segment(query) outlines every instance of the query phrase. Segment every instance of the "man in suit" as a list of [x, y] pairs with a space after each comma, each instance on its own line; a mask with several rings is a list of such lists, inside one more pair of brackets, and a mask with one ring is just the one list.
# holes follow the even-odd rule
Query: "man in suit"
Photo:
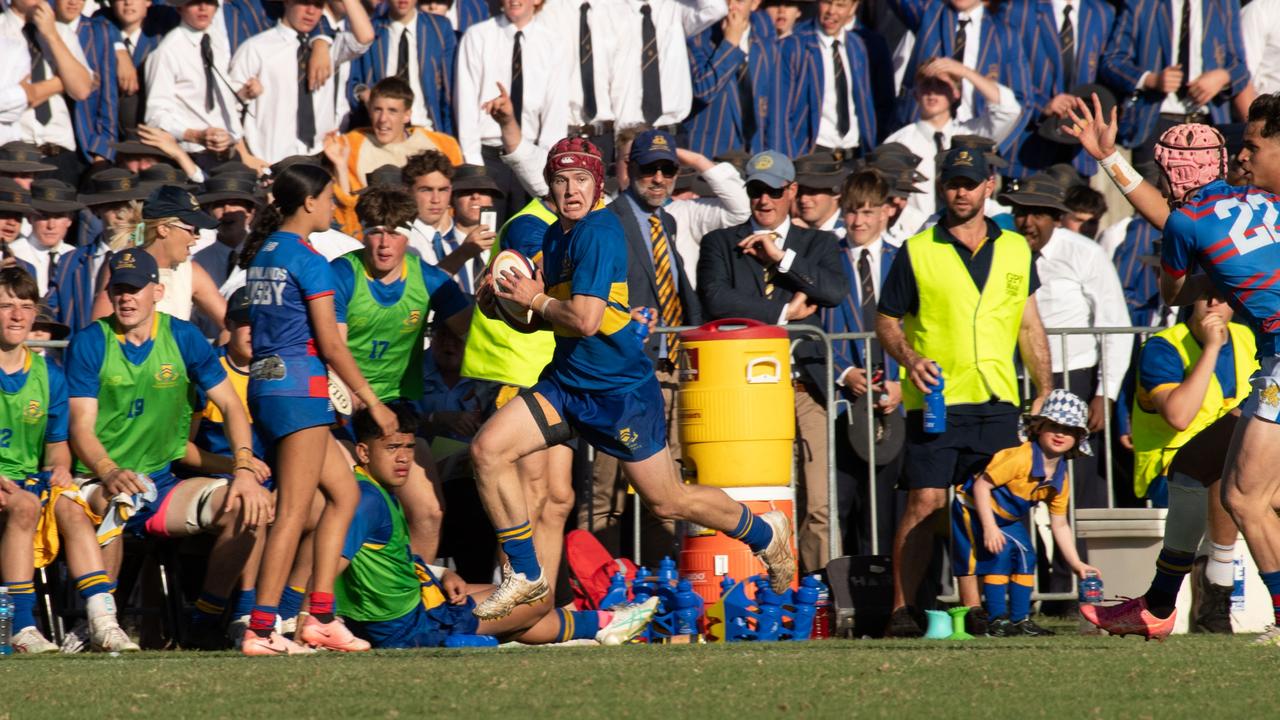
[[1239, 117], [1245, 117], [1254, 96], [1242, 41], [1239, 4], [1231, 0], [1130, 0], [1116, 21], [1099, 69], [1099, 78], [1121, 94], [1133, 96], [1119, 119], [1118, 142], [1134, 150], [1132, 164], [1137, 166], [1154, 159], [1154, 144], [1166, 129], [1182, 123], [1226, 124], [1233, 108]]
[[[455, 136], [453, 103], [454, 67], [458, 39], [447, 18], [419, 11], [412, 0], [389, 0], [386, 14], [374, 18], [375, 40], [367, 52], [351, 63], [348, 84], [348, 99], [353, 109], [367, 100], [369, 89], [386, 77], [396, 76], [408, 83], [413, 92], [411, 123], [415, 126]], [[353, 110], [352, 128], [368, 125], [367, 114], [359, 122]]]
[[[837, 307], [822, 310], [823, 326], [828, 333], [874, 332], [880, 290], [897, 253], [897, 246], [890, 242], [887, 227], [894, 208], [890, 201], [891, 180], [876, 170], [863, 170], [847, 178], [840, 196], [840, 208], [845, 235], [840, 244], [840, 263], [852, 290]], [[839, 516], [848, 554], [872, 555], [871, 514], [876, 516], [877, 553], [885, 553], [891, 546], [899, 505], [896, 487], [902, 461], [900, 452], [890, 457], [877, 456], [874, 478], [875, 502], [870, 501], [871, 467], [853, 450], [848, 429], [854, 422], [857, 410], [846, 412], [842, 405], [835, 435]], [[891, 379], [899, 376], [897, 363], [875, 342], [848, 340], [833, 343], [835, 385], [850, 403], [872, 391], [877, 413], [882, 416], [896, 413], [901, 402], [901, 383]]]
[[[676, 247], [677, 223], [664, 207], [671, 198], [679, 166], [674, 137], [663, 130], [647, 130], [633, 139], [628, 156], [630, 184], [607, 206], [620, 220], [628, 245], [628, 294], [630, 306], [650, 308], [661, 328], [704, 323], [700, 300], [687, 275], [684, 261]], [[603, 530], [596, 521], [592, 525], [610, 551], [617, 551], [623, 511], [626, 505], [626, 485], [616, 458], [597, 452], [593, 470], [593, 518], [604, 518]], [[645, 351], [653, 362], [666, 408], [669, 445], [677, 462], [681, 456], [674, 402], [679, 380], [675, 371], [678, 346], [674, 335], [654, 332], [645, 341]], [[642, 562], [655, 563], [665, 555], [673, 556], [677, 549], [674, 522], [658, 520], [646, 512]]]
[[1028, 121], [1009, 156], [1012, 161], [1011, 175], [1022, 177], [1058, 162], [1070, 162], [1084, 177], [1092, 176], [1097, 170], [1096, 162], [1078, 146], [1052, 142], [1036, 134], [1039, 124], [1053, 117], [1065, 117], [1074, 99], [1069, 93], [1075, 87], [1096, 82], [1100, 63], [1115, 17], [1115, 10], [1103, 0], [1011, 0], [1005, 7], [1004, 15], [1015, 36], [1021, 39], [1025, 57], [1030, 61], [1030, 80], [1034, 93], [1025, 111]]
[[781, 43], [781, 57], [788, 82], [786, 115], [790, 129], [790, 154], [803, 155], [815, 152], [833, 153], [844, 159], [865, 154], [875, 147], [877, 136], [877, 121], [870, 79], [875, 71], [870, 67], [865, 44], [859, 35], [847, 29], [855, 12], [854, 0], [820, 0], [818, 15], [811, 31], [799, 31]]
[[[888, 0], [903, 23], [915, 34], [915, 42], [905, 71], [899, 97], [898, 118], [901, 125], [918, 120], [918, 106], [913, 90], [917, 69], [933, 57], [950, 57], [1011, 89], [1020, 105], [1027, 107], [1033, 92], [1028, 74], [1026, 58], [1019, 41], [1001, 15], [987, 11], [982, 0]], [[962, 96], [955, 113], [955, 120], [962, 121], [985, 113], [987, 102], [967, 81], [962, 87]], [[1009, 151], [1019, 134], [1015, 131], [1000, 146], [1001, 155]]]
[[[770, 151], [756, 155], [747, 164], [747, 190], [753, 215], [747, 223], [713, 232], [704, 237], [698, 267], [698, 290], [709, 318], [748, 318], [767, 323], [821, 325], [818, 309], [837, 306], [851, 290], [840, 264], [838, 241], [833, 234], [792, 224], [788, 214], [797, 193], [795, 166], [786, 156]], [[807, 572], [820, 571], [829, 560], [828, 532], [830, 513], [828, 493], [826, 386], [824, 353], [819, 342], [805, 341], [797, 344], [794, 355], [797, 438], [801, 455], [800, 485], [804, 510], [798, 537], [802, 568]]]
[[753, 11], [761, 0], [728, 0], [728, 16], [718, 24], [688, 39], [694, 102], [690, 117], [686, 122], [689, 149], [709, 157], [719, 156], [730, 151], [760, 152], [767, 149], [783, 150], [787, 147], [785, 117], [777, 111], [783, 107], [783, 79], [775, 31], [767, 17]]

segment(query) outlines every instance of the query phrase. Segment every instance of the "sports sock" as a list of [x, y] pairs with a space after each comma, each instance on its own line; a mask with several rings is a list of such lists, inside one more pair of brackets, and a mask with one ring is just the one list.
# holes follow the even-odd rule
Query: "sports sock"
[[1264, 583], [1271, 597], [1276, 624], [1280, 626], [1280, 571], [1266, 573], [1260, 573], [1260, 577]]
[[33, 579], [24, 581], [2, 583], [0, 586], [6, 588], [13, 605], [12, 631], [15, 633], [21, 630], [36, 624], [34, 613], [36, 598]]
[[1029, 616], [1031, 599], [1034, 583], [1034, 576], [1027, 574], [1014, 574], [1010, 576], [1009, 593], [1009, 602], [1010, 620], [1014, 622], [1025, 620]]
[[532, 580], [540, 578], [542, 573], [536, 554], [533, 542], [533, 533], [528, 521], [513, 527], [497, 530], [497, 536], [503, 551], [507, 556], [514, 571], [523, 574], [527, 579]]
[[565, 642], [578, 639], [593, 639], [600, 628], [608, 622], [601, 617], [607, 615], [612, 619], [612, 613], [592, 611], [572, 611], [557, 607], [555, 611], [559, 620], [560, 626], [556, 642]]
[[309, 614], [322, 623], [328, 623], [333, 621], [335, 612], [335, 599], [333, 593], [317, 592], [312, 591], [308, 596]]
[[105, 571], [97, 570], [74, 579], [77, 590], [82, 599], [87, 600], [97, 594], [114, 591], [116, 585], [110, 581]]
[[250, 616], [250, 629], [261, 637], [268, 637], [275, 630], [276, 618], [278, 610], [276, 606], [255, 605], [251, 611]]
[[240, 589], [237, 594], [233, 609], [233, 617], [238, 618], [246, 616], [251, 614], [253, 608], [256, 604], [256, 588]]
[[206, 591], [202, 591], [195, 604], [195, 611], [192, 617], [193, 622], [200, 623], [208, 623], [215, 622], [220, 619], [227, 605], [227, 598], [218, 596]]
[[1206, 566], [1206, 578], [1211, 584], [1227, 587], [1234, 586], [1234, 543], [1230, 545], [1220, 545], [1212, 542], [1212, 553]]
[[1149, 611], [1157, 617], [1166, 618], [1174, 610], [1177, 595], [1185, 577], [1190, 571], [1194, 562], [1194, 553], [1175, 550], [1164, 546], [1157, 559], [1156, 572], [1149, 589], [1145, 595]]
[[752, 514], [749, 508], [745, 505], [741, 505], [742, 510], [739, 521], [733, 530], [729, 531], [728, 535], [745, 543], [754, 552], [760, 552], [767, 548], [773, 538], [773, 531], [770, 525]]
[[279, 613], [282, 620], [288, 620], [297, 616], [300, 611], [305, 595], [305, 587], [286, 586], [283, 591], [279, 603]]
[[1007, 607], [1006, 594], [1008, 587], [1009, 577], [1005, 575], [986, 575], [981, 578], [984, 602], [988, 614], [993, 620], [1006, 616], [1008, 611]]

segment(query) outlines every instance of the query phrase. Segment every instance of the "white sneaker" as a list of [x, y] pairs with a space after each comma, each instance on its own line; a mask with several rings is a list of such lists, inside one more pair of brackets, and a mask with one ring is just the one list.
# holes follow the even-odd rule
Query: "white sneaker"
[[11, 643], [16, 652], [30, 654], [41, 654], [59, 651], [59, 646], [45, 638], [35, 625], [24, 628], [12, 636]]
[[544, 574], [530, 581], [523, 573], [516, 573], [508, 563], [503, 569], [503, 580], [497, 589], [473, 610], [473, 615], [482, 620], [496, 620], [507, 616], [520, 604], [533, 604], [545, 600], [550, 592]]
[[786, 592], [797, 573], [797, 563], [791, 549], [792, 529], [790, 519], [783, 512], [771, 511], [758, 516], [757, 520], [766, 522], [773, 529], [773, 538], [766, 548], [755, 555], [766, 565], [772, 591], [779, 594]]
[[296, 634], [299, 616], [296, 615], [286, 620], [280, 620], [277, 616], [277, 632], [283, 636], [292, 639]]
[[250, 619], [250, 615], [242, 615], [232, 620], [229, 624], [226, 633], [228, 638], [234, 650], [241, 650], [243, 640], [245, 633], [249, 626]]
[[77, 621], [70, 631], [65, 634], [59, 651], [65, 654], [73, 654], [84, 652], [87, 648], [89, 644], [89, 627], [87, 622], [83, 619]]
[[90, 621], [90, 637], [92, 649], [98, 652], [136, 652], [140, 650], [139, 646], [131, 640], [119, 625], [114, 616], [95, 618]]
[[614, 646], [624, 644], [638, 635], [646, 628], [655, 613], [659, 603], [659, 598], [654, 596], [649, 598], [642, 603], [625, 605], [615, 610], [612, 620], [596, 634], [595, 638], [601, 645]]
[[1252, 642], [1256, 645], [1271, 645], [1280, 646], [1280, 627], [1272, 623], [1266, 627], [1261, 635], [1260, 635]]

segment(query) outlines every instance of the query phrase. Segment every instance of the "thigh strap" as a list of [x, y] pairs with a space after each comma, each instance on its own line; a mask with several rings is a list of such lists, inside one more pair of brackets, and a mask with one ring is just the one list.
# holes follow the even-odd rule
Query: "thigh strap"
[[573, 437], [574, 433], [572, 428], [551, 403], [544, 397], [531, 389], [525, 389], [520, 391], [518, 395], [525, 403], [538, 426], [544, 440], [548, 447], [565, 443]]

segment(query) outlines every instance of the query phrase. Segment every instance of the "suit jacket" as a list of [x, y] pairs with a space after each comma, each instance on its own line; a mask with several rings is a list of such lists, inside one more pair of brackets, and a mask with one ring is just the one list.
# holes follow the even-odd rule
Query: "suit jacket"
[[61, 257], [50, 280], [46, 301], [56, 320], [65, 324], [75, 332], [91, 323], [94, 298], [96, 293], [96, 278], [93, 271], [93, 255], [97, 245], [96, 241], [79, 247], [72, 252]]
[[[949, 3], [936, 0], [888, 0], [903, 22], [916, 36], [915, 44], [905, 72], [899, 98], [898, 111], [899, 124], [904, 125], [918, 119], [918, 110], [913, 91], [915, 74], [919, 66], [928, 59], [939, 56], [950, 57], [954, 49], [958, 14]], [[1025, 56], [1017, 38], [1001, 14], [984, 11], [978, 32], [979, 44], [977, 71], [996, 80], [1010, 89], [1023, 107], [1027, 107], [1033, 97]], [[1013, 148], [1022, 126], [999, 145], [1000, 154], [1005, 155]], [[975, 92], [973, 113], [980, 116], [985, 110], [986, 100]], [[1025, 125], [1028, 116], [1024, 111], [1020, 124]]]
[[[811, 302], [824, 309], [838, 306], [850, 292], [849, 282], [841, 266], [838, 240], [832, 233], [791, 225], [784, 247], [797, 253], [788, 273], [777, 274], [775, 299], [764, 298], [764, 269], [760, 263], [737, 248], [739, 242], [753, 233], [750, 222], [708, 233], [703, 239], [697, 270], [698, 288], [708, 319], [747, 318], [770, 324], [777, 323], [786, 305], [795, 293], [803, 291]], [[795, 364], [806, 380], [820, 395], [825, 393], [826, 381], [825, 356], [820, 342], [811, 340], [798, 343], [794, 351]], [[805, 319], [794, 323], [822, 327], [820, 314], [816, 313]]]
[[[1100, 79], [1115, 89], [1119, 98], [1127, 97], [1121, 112], [1118, 131], [1118, 142], [1128, 147], [1138, 147], [1148, 140], [1154, 131], [1164, 99], [1162, 92], [1137, 90], [1139, 81], [1144, 72], [1157, 72], [1177, 62], [1176, 40], [1172, 37], [1172, 8], [1170, 0], [1130, 0], [1116, 21], [1099, 69]], [[1202, 72], [1219, 68], [1227, 70], [1231, 78], [1228, 87], [1210, 102], [1207, 108], [1215, 124], [1230, 122], [1230, 98], [1243, 90], [1250, 78], [1244, 55], [1239, 6], [1234, 0], [1201, 0], [1203, 35], [1200, 54]]]
[[459, 38], [470, 26], [490, 18], [492, 14], [488, 4], [483, 0], [454, 0], [457, 8], [457, 24], [456, 33]]
[[[782, 41], [780, 48], [784, 71], [786, 75], [787, 116], [790, 129], [790, 156], [800, 156], [813, 152], [817, 143], [825, 85], [823, 54], [824, 50], [815, 32], [794, 32]], [[875, 102], [869, 78], [872, 74], [865, 46], [860, 36], [853, 32], [846, 32], [842, 40], [850, 73], [848, 79], [858, 127], [862, 151], [868, 151], [875, 147], [877, 136]]]
[[[447, 18], [419, 11], [415, 30], [420, 79], [424, 95], [423, 101], [436, 131], [451, 135], [455, 134], [452, 102], [457, 38]], [[348, 98], [353, 109], [360, 105], [355, 91], [360, 87], [371, 87], [384, 78], [388, 57], [399, 38], [391, 38], [391, 21], [386, 15], [374, 19], [375, 39], [368, 51], [352, 62], [347, 88]]]
[[[1011, 156], [1013, 175], [1024, 176], [1052, 164], [1064, 146], [1040, 138], [1036, 133], [1046, 105], [1055, 96], [1072, 90], [1065, 83], [1057, 24], [1051, 0], [1010, 0], [1002, 13], [1017, 38], [1021, 38], [1024, 55], [1030, 62], [1030, 82], [1034, 92], [1032, 105], [1024, 108], [1029, 122], [1017, 138]], [[1079, 0], [1072, 18], [1076, 33], [1075, 52], [1074, 85], [1096, 82], [1101, 61], [1115, 18], [1113, 7], [1103, 0]], [[1097, 172], [1096, 162], [1078, 145], [1071, 164], [1086, 177]]]
[[[784, 151], [788, 148], [784, 117], [778, 112], [783, 106], [783, 79], [775, 31], [765, 16], [754, 12], [750, 19], [749, 54], [745, 56], [738, 46], [724, 42], [723, 33], [718, 23], [687, 40], [692, 79], [693, 103], [690, 116], [685, 122], [689, 148], [708, 157], [714, 157], [731, 150], [744, 150], [752, 154], [767, 150]], [[744, 60], [747, 64], [755, 128], [750, 138], [743, 138], [742, 108], [737, 77]]]
[[[829, 333], [875, 332], [875, 327], [865, 327], [863, 323], [862, 306], [858, 293], [852, 290], [859, 282], [856, 268], [848, 253], [852, 246], [846, 239], [839, 242], [841, 265], [851, 289], [839, 305], [822, 310], [823, 328]], [[833, 342], [833, 371], [837, 377], [845, 368], [853, 367], [865, 368], [865, 340], [841, 340]], [[897, 247], [887, 242], [882, 242], [880, 265], [880, 283], [883, 288], [894, 260], [898, 251]], [[887, 378], [897, 378], [898, 366], [889, 354], [882, 351], [882, 356], [874, 361], [884, 366]]]
[[[641, 228], [624, 192], [607, 206], [619, 219], [627, 241], [628, 255], [628, 295], [630, 304], [634, 307], [659, 307], [653, 254], [647, 241], [649, 228]], [[681, 325], [700, 325], [705, 321], [700, 300], [689, 281], [684, 262], [675, 245], [677, 227], [675, 219], [664, 210], [659, 210], [671, 255], [672, 269], [676, 276], [677, 294], [681, 302], [683, 313]], [[650, 335], [645, 342], [645, 349], [652, 359], [657, 359], [661, 335]]]
[[94, 89], [86, 100], [72, 103], [72, 117], [77, 147], [86, 162], [92, 163], [94, 155], [114, 161], [115, 153], [109, 144], [115, 140], [118, 127], [118, 94], [117, 61], [114, 45], [119, 36], [108, 21], [99, 17], [81, 17], [77, 30], [77, 35], [90, 69], [98, 77]]

